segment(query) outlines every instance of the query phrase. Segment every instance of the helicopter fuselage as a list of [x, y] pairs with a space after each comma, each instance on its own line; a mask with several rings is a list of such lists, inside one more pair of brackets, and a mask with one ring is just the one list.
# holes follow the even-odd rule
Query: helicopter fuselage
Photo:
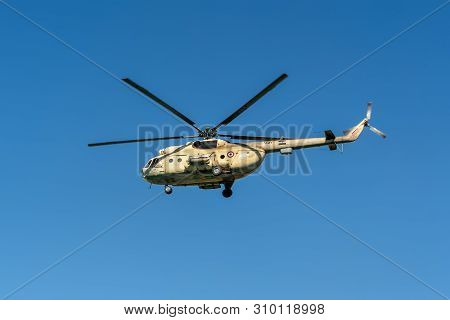
[[210, 139], [191, 142], [181, 146], [175, 146], [169, 147], [160, 151], [160, 155], [149, 160], [146, 165], [142, 170], [142, 175], [145, 180], [154, 184], [180, 186], [197, 185], [204, 189], [219, 188], [221, 183], [231, 183], [237, 179], [243, 178], [257, 169], [263, 161], [266, 153], [263, 149], [254, 147], [248, 144], [234, 143], [219, 139]]

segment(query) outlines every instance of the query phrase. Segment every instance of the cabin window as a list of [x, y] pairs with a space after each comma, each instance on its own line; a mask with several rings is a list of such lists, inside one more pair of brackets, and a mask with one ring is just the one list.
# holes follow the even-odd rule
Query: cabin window
[[210, 149], [217, 148], [217, 140], [213, 140], [209, 141], [196, 141], [192, 144], [193, 148], [200, 149]]
[[169, 158], [169, 163], [172, 163], [173, 161], [172, 157], [170, 160]]

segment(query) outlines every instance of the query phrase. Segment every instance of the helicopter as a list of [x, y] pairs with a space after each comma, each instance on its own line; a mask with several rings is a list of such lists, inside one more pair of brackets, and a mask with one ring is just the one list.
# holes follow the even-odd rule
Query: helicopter
[[[165, 194], [171, 194], [174, 186], [197, 186], [201, 189], [219, 189], [223, 185], [222, 195], [226, 198], [232, 197], [232, 188], [234, 181], [246, 177], [260, 167], [267, 154], [278, 152], [283, 155], [292, 154], [293, 150], [300, 149], [326, 146], [332, 151], [336, 150], [338, 145], [356, 141], [366, 127], [383, 138], [387, 138], [385, 134], [371, 125], [372, 103], [368, 103], [366, 117], [353, 127], [343, 131], [344, 135], [338, 137], [330, 130], [325, 130], [323, 137], [305, 138], [296, 138], [251, 136], [224, 134], [219, 134], [218, 129], [227, 125], [240, 115], [285, 79], [288, 75], [283, 73], [251, 99], [214, 127], [208, 127], [201, 129], [189, 118], [129, 78], [121, 79], [127, 84], [175, 115], [196, 130], [196, 134], [192, 135], [164, 137], [143, 138], [139, 139], [90, 143], [88, 147], [94, 147], [110, 145], [162, 140], [196, 139], [182, 145], [170, 146], [160, 150], [158, 155], [149, 159], [141, 170], [142, 178], [151, 184], [163, 185]], [[237, 141], [247, 141], [245, 142], [230, 142], [230, 140]]]

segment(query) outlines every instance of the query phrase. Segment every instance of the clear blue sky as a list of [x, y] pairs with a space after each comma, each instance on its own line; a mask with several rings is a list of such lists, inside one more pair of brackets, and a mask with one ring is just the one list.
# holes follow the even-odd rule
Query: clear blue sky
[[[234, 122], [238, 124], [261, 124], [442, 3], [442, 1], [176, 1], [38, 1], [10, 0], [10, 3], [116, 75], [134, 78], [201, 124], [218, 122], [284, 71], [290, 78]], [[11, 297], [19, 299], [434, 299], [440, 297], [257, 175], [235, 182], [233, 198], [224, 199], [218, 190], [204, 191], [193, 188], [176, 188], [171, 196], [163, 195], [146, 208]], [[150, 188], [138, 175], [137, 145], [88, 149], [87, 142], [136, 137], [138, 124], [175, 126], [180, 123], [0, 4], [1, 65], [1, 151], [0, 295], [4, 295], [121, 217], [160, 192], [161, 187]], [[317, 150], [305, 151], [313, 174], [270, 176], [275, 181], [443, 293], [450, 296], [449, 213], [448, 123], [450, 114], [449, 90], [450, 76], [449, 6], [275, 121], [278, 125], [314, 124], [313, 130], [333, 129], [337, 133], [362, 119], [368, 99], [374, 101], [373, 124], [388, 134], [387, 140], [365, 131], [359, 141], [346, 147], [344, 154]]]

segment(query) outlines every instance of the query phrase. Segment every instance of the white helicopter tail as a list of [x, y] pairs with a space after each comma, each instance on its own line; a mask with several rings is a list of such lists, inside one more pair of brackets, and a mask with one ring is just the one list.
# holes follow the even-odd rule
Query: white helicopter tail
[[350, 139], [351, 140], [356, 140], [362, 132], [364, 128], [364, 127], [368, 127], [369, 129], [370, 130], [383, 138], [387, 138], [387, 135], [378, 129], [372, 126], [369, 122], [371, 118], [372, 112], [372, 104], [373, 103], [369, 102], [366, 114], [366, 117], [359, 123], [355, 126], [351, 128], [347, 129], [343, 131], [344, 135]]

